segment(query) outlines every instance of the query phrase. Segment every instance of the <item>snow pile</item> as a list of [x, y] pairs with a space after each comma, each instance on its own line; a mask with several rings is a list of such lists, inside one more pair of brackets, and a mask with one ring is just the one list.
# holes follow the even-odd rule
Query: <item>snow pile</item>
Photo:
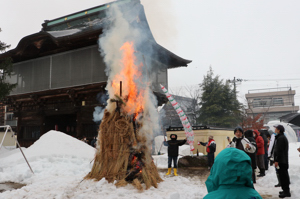
[[[44, 135], [30, 147], [23, 150], [35, 174], [32, 174], [18, 148], [12, 151], [0, 150], [0, 183], [9, 181], [28, 184], [26, 186], [15, 190], [0, 193], [0, 199], [16, 199], [23, 198], [38, 199], [43, 198], [60, 199], [73, 198], [71, 199], [98, 198], [110, 199], [117, 198], [124, 199], [131, 198], [150, 199], [154, 198], [159, 199], [194, 199], [203, 198], [207, 193], [204, 181], [197, 178], [193, 178], [181, 176], [179, 168], [179, 176], [165, 176], [164, 173], [159, 173], [164, 181], [158, 184], [158, 188], [151, 187], [150, 189], [140, 192], [130, 184], [125, 187], [117, 188], [112, 184], [107, 183], [105, 179], [99, 181], [87, 180], [83, 180], [84, 176], [90, 172], [95, 151], [95, 149], [79, 140], [57, 131], [50, 131]], [[289, 171], [291, 180], [291, 186], [292, 198], [298, 198], [300, 191], [297, 185], [300, 184], [300, 161], [299, 152], [296, 150], [300, 145], [299, 141], [298, 143], [290, 143], [290, 167]], [[273, 187], [277, 182], [274, 166], [270, 168], [265, 177], [258, 179], [255, 185], [256, 190], [267, 198], [278, 198], [278, 193], [282, 189]], [[154, 162], [158, 156], [160, 158], [158, 164], [165, 168], [167, 167], [167, 154], [164, 155], [154, 156]], [[185, 147], [190, 147], [185, 145], [180, 148], [180, 153], [185, 150]]]
[[[96, 149], [83, 142], [64, 133], [56, 131], [49, 131], [49, 132], [41, 136], [39, 140], [38, 140], [32, 145], [28, 149], [22, 148], [27, 159], [33, 161], [38, 158], [51, 157], [56, 157], [61, 156], [59, 157], [69, 156], [81, 158], [93, 159], [95, 151]], [[6, 166], [13, 162], [23, 162], [24, 158], [18, 148], [13, 155], [3, 158], [0, 164], [1, 166], [4, 162]]]
[[[31, 180], [35, 178], [41, 174], [46, 176], [50, 174], [61, 175], [80, 173], [82, 171], [69, 170], [70, 164], [76, 166], [86, 165], [85, 170], [89, 170], [89, 161], [92, 161], [94, 156], [95, 150], [94, 148], [81, 141], [63, 133], [55, 131], [50, 131], [45, 134], [31, 146], [28, 149], [22, 148], [25, 155], [31, 167], [36, 175], [33, 176], [19, 148], [4, 154], [1, 154], [0, 169], [0, 183], [8, 181], [26, 183], [31, 183]], [[76, 169], [82, 169], [81, 167]]]
[[[12, 148], [7, 148], [6, 146], [2, 146], [2, 148], [0, 150], [0, 158], [2, 161], [2, 158], [9, 156], [15, 153], [20, 152], [20, 149], [17, 149], [16, 151], [16, 147]], [[22, 148], [23, 151], [27, 149], [23, 147]], [[1, 161], [0, 163], [1, 165]]]
[[48, 31], [48, 33], [52, 35], [52, 36], [57, 38], [71, 35], [75, 34], [81, 31], [80, 29], [70, 29], [68, 30], [52, 31]]
[[[105, 179], [99, 181], [87, 180], [82, 181], [85, 175], [90, 172], [95, 152], [95, 149], [83, 142], [63, 133], [55, 131], [50, 131], [45, 134], [30, 147], [23, 150], [34, 172], [34, 176], [31, 172], [19, 150], [15, 149], [11, 155], [4, 157], [4, 153], [0, 161], [0, 183], [9, 181], [19, 183], [24, 183], [28, 185], [20, 189], [0, 193], [0, 199], [9, 199], [28, 198], [32, 199], [49, 198], [61, 199], [70, 198], [74, 199], [93, 198], [97, 198], [101, 195], [101, 198], [137, 198], [148, 199], [155, 198], [159, 199], [188, 198], [203, 198], [207, 192], [204, 184], [198, 181], [180, 176], [176, 177], [166, 177], [163, 172], [160, 174], [164, 181], [160, 183], [157, 189], [153, 187], [141, 193], [131, 185], [117, 189], [115, 185], [107, 183]], [[163, 165], [167, 166], [167, 163]]]

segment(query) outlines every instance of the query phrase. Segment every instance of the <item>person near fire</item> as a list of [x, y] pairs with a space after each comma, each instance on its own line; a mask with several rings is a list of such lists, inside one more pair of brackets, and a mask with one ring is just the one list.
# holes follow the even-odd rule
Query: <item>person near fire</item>
[[212, 166], [214, 162], [216, 147], [216, 145], [215, 140], [214, 140], [212, 135], [211, 134], [208, 138], [208, 142], [198, 142], [198, 145], [202, 144], [201, 145], [206, 147], [207, 156], [208, 160], [208, 168], [209, 170]]
[[254, 189], [253, 183], [251, 177], [252, 172], [251, 161], [250, 157], [244, 152], [235, 148], [224, 148], [216, 157], [215, 162], [205, 183], [208, 193], [203, 199], [223, 199], [227, 198], [234, 199], [262, 199], [258, 192]]
[[178, 156], [179, 146], [181, 146], [186, 143], [187, 138], [186, 138], [183, 140], [177, 140], [177, 135], [175, 134], [171, 134], [170, 136], [171, 140], [168, 141], [167, 142], [165, 137], [163, 144], [168, 147], [168, 171], [166, 174], [166, 175], [170, 175], [171, 173], [171, 169], [172, 162], [173, 160], [174, 170], [174, 175], [177, 176], [177, 164]]
[[256, 177], [261, 177], [265, 176], [265, 167], [264, 156], [265, 152], [264, 145], [264, 140], [262, 136], [260, 136], [260, 132], [257, 130], [253, 130], [253, 135], [255, 139], [257, 146], [257, 157], [256, 155], [257, 167], [258, 167], [260, 171], [259, 173], [261, 173]]

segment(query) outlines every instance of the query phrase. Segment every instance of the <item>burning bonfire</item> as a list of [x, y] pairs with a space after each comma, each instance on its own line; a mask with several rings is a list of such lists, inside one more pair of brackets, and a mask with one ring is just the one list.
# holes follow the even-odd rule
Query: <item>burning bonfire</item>
[[119, 72], [109, 78], [108, 85], [108, 89], [110, 93], [110, 97], [98, 133], [98, 140], [94, 163], [91, 172], [84, 178], [98, 180], [105, 178], [108, 182], [113, 183], [118, 187], [126, 185], [131, 182], [138, 190], [143, 190], [143, 183], [147, 189], [153, 186], [157, 189], [157, 184], [162, 181], [159, 175], [156, 167], [152, 159], [150, 150], [152, 131], [151, 126], [150, 111], [147, 105], [149, 91], [148, 84], [140, 84], [142, 82], [142, 70], [143, 64], [135, 65], [136, 59], [134, 51], [133, 43], [127, 42], [120, 49], [123, 55]]

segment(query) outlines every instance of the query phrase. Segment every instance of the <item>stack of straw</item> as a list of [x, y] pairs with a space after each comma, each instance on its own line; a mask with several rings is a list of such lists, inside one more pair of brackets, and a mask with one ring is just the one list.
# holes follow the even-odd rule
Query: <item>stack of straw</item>
[[[104, 177], [109, 183], [113, 183], [116, 181], [115, 185], [118, 187], [121, 186], [125, 186], [129, 183], [131, 183], [138, 189], [143, 191], [144, 187], [148, 189], [153, 185], [156, 189], [158, 183], [162, 181], [159, 175], [156, 167], [152, 159], [149, 148], [146, 146], [147, 140], [146, 136], [139, 133], [139, 130], [142, 126], [142, 124], [137, 124], [138, 128], [134, 129], [134, 123], [131, 118], [125, 114], [115, 110], [109, 112], [106, 109], [104, 115], [98, 134], [97, 150], [95, 156], [95, 160], [91, 172], [84, 179], [91, 179], [100, 180]], [[126, 181], [125, 179], [129, 174], [128, 168], [135, 168], [130, 159], [132, 153], [138, 153], [142, 154], [141, 159], [143, 165], [141, 170], [132, 181]]]

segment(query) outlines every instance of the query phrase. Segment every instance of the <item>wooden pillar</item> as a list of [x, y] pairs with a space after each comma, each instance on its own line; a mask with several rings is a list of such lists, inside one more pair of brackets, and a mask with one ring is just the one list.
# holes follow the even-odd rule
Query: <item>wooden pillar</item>
[[40, 116], [41, 118], [40, 134], [40, 136], [41, 136], [46, 133], [45, 130], [45, 115], [43, 111]]
[[79, 138], [83, 135], [82, 122], [82, 117], [81, 110], [80, 108], [77, 112], [77, 116], [76, 123], [77, 123], [76, 126], [76, 137]]
[[21, 108], [18, 108], [17, 113], [18, 113], [17, 116], [18, 114], [17, 125], [17, 139], [20, 144], [22, 143], [20, 143], [23, 138], [22, 132], [23, 133], [21, 130], [23, 129], [21, 129], [22, 123], [22, 115], [20, 109]]

